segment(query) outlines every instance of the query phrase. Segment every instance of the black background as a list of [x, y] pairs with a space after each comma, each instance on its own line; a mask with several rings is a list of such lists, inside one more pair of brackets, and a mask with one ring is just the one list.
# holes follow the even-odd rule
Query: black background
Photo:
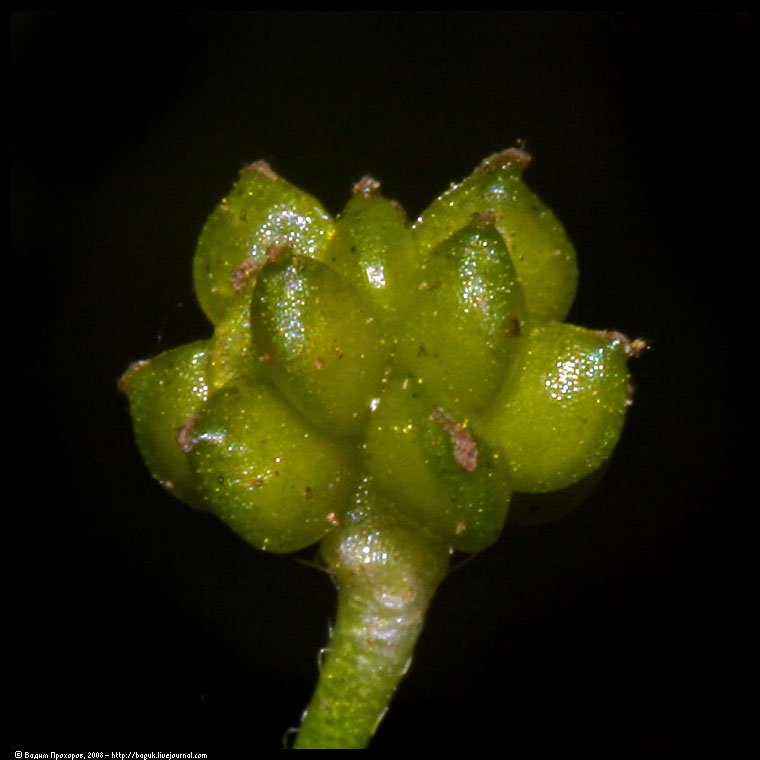
[[133, 445], [125, 401], [116, 391], [116, 379], [130, 362], [210, 332], [192, 296], [190, 264], [198, 229], [245, 162], [262, 159], [338, 213], [357, 178], [369, 172], [414, 216], [451, 181], [462, 178], [485, 156], [523, 139], [534, 160], [526, 178], [564, 221], [578, 249], [582, 281], [570, 321], [647, 337], [653, 348], [633, 366], [638, 392], [620, 445], [600, 487], [580, 510], [556, 524], [530, 529], [509, 525], [498, 544], [451, 574], [436, 599], [410, 673], [375, 741], [374, 748], [553, 750], [747, 746], [750, 678], [746, 427], [749, 359], [757, 338], [748, 319], [750, 243], [749, 16], [744, 14], [468, 13], [298, 13], [271, 14], [17, 13], [12, 16], [12, 241], [7, 363], [11, 370], [5, 433], [11, 455], [5, 510], [10, 519], [7, 615], [11, 746], [30, 751], [206, 751], [214, 758], [279, 748], [285, 728], [296, 725], [316, 677], [317, 651], [325, 642], [333, 601], [329, 579], [306, 564], [253, 551], [215, 521], [176, 503], [149, 478]]

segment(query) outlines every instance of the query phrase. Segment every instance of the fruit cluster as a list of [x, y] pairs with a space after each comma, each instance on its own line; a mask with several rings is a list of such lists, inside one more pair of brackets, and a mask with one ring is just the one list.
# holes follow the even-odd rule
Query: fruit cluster
[[287, 183], [263, 161], [244, 167], [232, 190], [207, 218], [193, 262], [197, 299], [214, 326], [212, 338], [176, 348], [131, 366], [120, 381], [128, 398], [138, 447], [153, 476], [183, 501], [218, 515], [256, 548], [291, 553], [319, 541], [339, 525], [360, 491], [370, 487], [408, 524], [451, 549], [476, 553], [499, 536], [514, 492], [538, 493], [564, 488], [594, 472], [609, 456], [619, 437], [628, 401], [627, 357], [638, 348], [619, 333], [589, 330], [563, 322], [574, 297], [577, 278], [575, 252], [559, 221], [522, 180], [530, 156], [514, 147], [485, 159], [470, 176], [446, 190], [412, 223], [370, 177], [357, 183], [343, 212], [335, 219], [313, 197]]

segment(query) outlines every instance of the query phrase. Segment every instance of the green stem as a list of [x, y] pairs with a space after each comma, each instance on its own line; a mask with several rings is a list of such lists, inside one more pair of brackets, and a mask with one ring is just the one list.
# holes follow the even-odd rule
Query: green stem
[[323, 541], [322, 554], [332, 573], [338, 589], [338, 609], [337, 618], [322, 665], [318, 684], [305, 715], [293, 748], [365, 748], [383, 717], [398, 684], [408, 669], [416, 642], [422, 629], [427, 608], [447, 569], [449, 551], [415, 530], [404, 527], [386, 508], [381, 512], [365, 502], [347, 517], [340, 529]]

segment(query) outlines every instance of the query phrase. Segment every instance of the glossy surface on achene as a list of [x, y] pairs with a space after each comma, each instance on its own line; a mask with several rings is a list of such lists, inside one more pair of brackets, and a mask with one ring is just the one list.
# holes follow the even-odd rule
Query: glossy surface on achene
[[381, 380], [391, 349], [374, 311], [350, 284], [329, 267], [315, 260], [289, 255], [282, 263], [271, 262], [261, 271], [253, 294], [252, 309], [253, 330], [263, 372], [275, 384], [292, 405], [325, 431], [338, 436], [355, 436], [360, 434], [370, 413], [371, 399], [379, 393]]
[[200, 341], [168, 350], [151, 359], [134, 363], [120, 379], [120, 388], [128, 397], [135, 438], [140, 454], [154, 477], [178, 498], [195, 507], [203, 508], [204, 504], [194, 474], [189, 466], [183, 447], [187, 443], [184, 434], [187, 423], [208, 398], [207, 363], [208, 341]]
[[261, 372], [252, 333], [250, 306], [252, 291], [255, 280], [251, 280], [231, 299], [224, 316], [215, 327], [213, 335], [209, 342], [207, 376], [210, 394], [236, 380], [258, 376]]
[[257, 380], [244, 380], [228, 385], [212, 397], [197, 416], [190, 433], [189, 462], [199, 481], [200, 490], [210, 509], [243, 538], [258, 548], [278, 552], [293, 552], [318, 541], [338, 524], [352, 492], [358, 475], [355, 453], [352, 448], [324, 434], [295, 411], [267, 383]]
[[503, 239], [489, 217], [477, 215], [470, 223], [433, 248], [428, 257], [421, 263], [415, 278], [414, 302], [404, 323], [400, 327], [395, 359], [423, 381], [427, 392], [451, 414], [463, 419], [473, 412], [485, 409], [499, 391], [517, 351], [522, 324], [526, 317], [525, 297]]
[[521, 372], [504, 390], [482, 422], [482, 429], [488, 440], [503, 450], [510, 465], [512, 485], [516, 491], [539, 492], [564, 488], [591, 474], [607, 459], [619, 439], [628, 402], [629, 387], [625, 346], [618, 337], [564, 323], [536, 324], [525, 338]]
[[397, 372], [388, 379], [386, 388], [370, 421], [364, 444], [365, 468], [379, 490], [387, 495], [401, 513], [451, 547], [464, 551], [477, 552], [494, 542], [502, 530], [510, 499], [511, 489], [505, 465], [486, 442], [476, 436], [465, 426], [450, 417], [427, 396], [421, 384], [411, 375]]
[[413, 297], [412, 287], [417, 265], [417, 248], [403, 210], [399, 205], [381, 196], [379, 184], [368, 177], [354, 187], [354, 193], [336, 221], [336, 231], [324, 260], [350, 283], [383, 319], [399, 319], [406, 313]]
[[223, 319], [230, 303], [249, 277], [253, 277], [266, 260], [272, 247], [288, 246], [294, 253], [317, 258], [321, 256], [334, 232], [334, 222], [322, 205], [310, 195], [292, 185], [274, 173], [266, 163], [260, 161], [244, 167], [231, 191], [211, 213], [205, 223], [198, 241], [193, 264], [193, 273], [196, 295], [205, 313], [214, 324]]
[[529, 313], [532, 318], [543, 320], [561, 320], [565, 318], [575, 297], [578, 275], [575, 249], [560, 221], [523, 180], [522, 175], [530, 162], [530, 155], [518, 148], [511, 148], [486, 159], [466, 178], [446, 191], [429, 206], [415, 223], [413, 229], [423, 257], [442, 240], [467, 224], [474, 213], [494, 214], [496, 227], [504, 238], [525, 293]]

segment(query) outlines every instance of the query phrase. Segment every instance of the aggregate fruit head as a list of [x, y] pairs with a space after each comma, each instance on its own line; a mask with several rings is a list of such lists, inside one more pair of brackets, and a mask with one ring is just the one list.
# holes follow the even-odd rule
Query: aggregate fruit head
[[317, 687], [296, 739], [296, 747], [366, 747], [408, 665], [430, 599], [444, 576], [452, 552], [482, 552], [500, 536], [514, 493], [542, 493], [563, 489], [590, 476], [610, 457], [620, 435], [629, 398], [628, 359], [643, 347], [619, 333], [580, 327], [564, 322], [577, 288], [576, 253], [562, 226], [522, 179], [531, 158], [519, 147], [486, 158], [467, 178], [445, 190], [413, 223], [371, 177], [357, 182], [343, 212], [334, 219], [316, 199], [281, 178], [263, 161], [244, 167], [230, 192], [211, 213], [200, 235], [193, 266], [195, 294], [214, 328], [210, 337], [131, 365], [119, 383], [128, 398], [137, 445], [151, 473], [167, 489], [193, 507], [214, 513], [255, 548], [287, 554], [315, 544], [338, 589], [338, 616]]

